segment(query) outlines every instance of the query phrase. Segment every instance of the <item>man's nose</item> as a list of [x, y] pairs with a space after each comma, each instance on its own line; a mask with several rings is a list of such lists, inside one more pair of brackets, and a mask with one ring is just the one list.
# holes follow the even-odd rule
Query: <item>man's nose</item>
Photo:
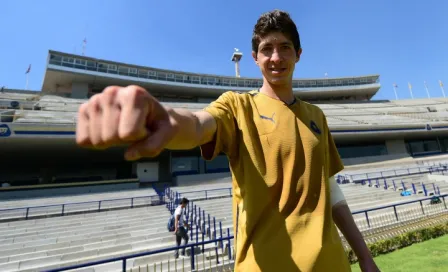
[[282, 58], [279, 52], [277, 51], [279, 50], [274, 50], [271, 56], [271, 61], [275, 63], [276, 63], [280, 62]]

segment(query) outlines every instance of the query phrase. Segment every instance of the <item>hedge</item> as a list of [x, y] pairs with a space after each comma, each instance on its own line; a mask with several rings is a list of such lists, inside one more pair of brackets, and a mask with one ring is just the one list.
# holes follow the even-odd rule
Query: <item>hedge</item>
[[[368, 245], [372, 255], [374, 257], [394, 251], [398, 249], [406, 247], [416, 243], [418, 243], [442, 236], [448, 233], [448, 222], [442, 224], [420, 229], [412, 231], [396, 236], [392, 238], [379, 241]], [[352, 249], [350, 249], [347, 253], [349, 260], [352, 264], [357, 262], [357, 258]]]

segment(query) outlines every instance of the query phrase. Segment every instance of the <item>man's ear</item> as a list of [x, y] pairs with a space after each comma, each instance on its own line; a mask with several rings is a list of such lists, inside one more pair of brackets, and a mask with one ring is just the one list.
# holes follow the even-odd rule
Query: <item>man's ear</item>
[[296, 59], [296, 64], [300, 59], [300, 57], [302, 53], [302, 48], [300, 48], [297, 52]]
[[257, 57], [257, 52], [253, 51], [252, 52], [252, 56], [257, 66], [259, 65]]

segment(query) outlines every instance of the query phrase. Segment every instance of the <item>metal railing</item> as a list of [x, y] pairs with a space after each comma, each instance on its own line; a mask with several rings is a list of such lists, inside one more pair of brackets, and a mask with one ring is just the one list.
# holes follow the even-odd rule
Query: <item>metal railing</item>
[[178, 199], [184, 197], [189, 198], [189, 196], [193, 195], [191, 199], [196, 199], [198, 198], [203, 199], [207, 199], [206, 200], [210, 198], [223, 196], [227, 196], [231, 197], [232, 195], [232, 188], [228, 187], [222, 187], [224, 188], [219, 188], [202, 190], [179, 192], [175, 193], [174, 198]]
[[[130, 259], [169, 252], [173, 252], [176, 250], [190, 249], [190, 269], [186, 271], [194, 270], [199, 267], [198, 262], [198, 258], [194, 258], [199, 249], [203, 257], [203, 268], [206, 269], [204, 250], [204, 246], [210, 244], [214, 244], [216, 262], [215, 266], [221, 265], [225, 265], [225, 260], [224, 255], [226, 252], [228, 264], [230, 265], [234, 258], [232, 254], [231, 240], [233, 240], [234, 236], [229, 234], [228, 236], [216, 239], [178, 246], [143, 252], [142, 253], [132, 254], [124, 256], [112, 258], [80, 264], [57, 268], [43, 271], [50, 272], [55, 272], [71, 270], [115, 262], [121, 262], [121, 271], [125, 272], [128, 266], [126, 262]], [[217, 253], [220, 247], [215, 245], [222, 244], [227, 241], [225, 252], [221, 247], [221, 255]], [[212, 257], [209, 253], [208, 262], [209, 260], [209, 268], [212, 269]], [[185, 264], [183, 263], [182, 271], [185, 271]], [[170, 261], [168, 261], [168, 268], [170, 272]], [[154, 272], [157, 264], [154, 261]], [[176, 266], [173, 271], [178, 271]], [[160, 268], [162, 272], [162, 261]], [[175, 259], [175, 264], [177, 267], [177, 262]]]
[[106, 199], [93, 201], [79, 202], [66, 203], [26, 207], [16, 208], [0, 209], [0, 220], [23, 219], [28, 220], [26, 219], [44, 216], [63, 216], [71, 213], [90, 212], [99, 212], [103, 210], [108, 210], [122, 208], [131, 208], [145, 206], [152, 206], [165, 204], [165, 201], [161, 195], [150, 195], [148, 196], [141, 196], [128, 198]]
[[[201, 190], [182, 192], [177, 192], [169, 187], [165, 189], [165, 194], [167, 198], [172, 201], [165, 203], [168, 209], [172, 214], [175, 209], [178, 203], [180, 202], [181, 198], [185, 197], [189, 199], [191, 204], [192, 201], [203, 200], [226, 197], [232, 197], [232, 188], [229, 187], [225, 188], [219, 188], [213, 189]], [[188, 197], [188, 195], [193, 195], [193, 197]]]
[[365, 173], [357, 174], [349, 174], [337, 175], [341, 178], [343, 177], [352, 181], [357, 182], [366, 181], [370, 179], [385, 178], [389, 178], [396, 177], [413, 175], [417, 174], [436, 173], [448, 169], [448, 166], [444, 164], [440, 164], [438, 165], [427, 166], [419, 167], [414, 167], [402, 169], [395, 169]]
[[365, 230], [373, 228], [378, 228], [399, 223], [403, 223], [410, 220], [418, 220], [426, 216], [440, 214], [448, 212], [446, 200], [448, 194], [436, 196], [408, 201], [387, 205], [377, 207], [363, 210], [353, 211], [352, 214], [360, 230]]
[[[211, 249], [209, 248], [207, 260], [209, 263], [208, 269], [221, 265], [225, 262], [225, 255], [230, 266], [234, 258], [234, 251], [231, 244], [234, 236], [229, 234], [231, 229], [227, 228], [227, 236], [223, 236], [222, 222], [219, 222], [219, 229], [216, 228], [216, 222], [213, 216], [213, 224], [208, 213], [208, 219], [205, 215], [205, 210], [190, 202], [190, 206], [187, 206], [187, 222], [191, 222], [191, 226], [195, 223], [196, 229], [195, 233], [192, 226], [189, 239], [194, 241], [193, 243], [176, 247], [172, 247], [112, 258], [108, 258], [103, 260], [90, 262], [48, 270], [46, 272], [56, 272], [93, 266], [116, 262], [121, 262], [121, 271], [127, 271], [128, 267], [127, 260], [145, 256], [159, 254], [174, 251], [175, 250], [190, 249], [189, 264], [189, 271], [194, 270], [207, 269], [205, 262], [205, 245], [211, 244], [215, 244]], [[434, 200], [433, 197], [387, 205], [369, 209], [352, 212], [356, 222], [361, 231], [365, 232], [376, 228], [377, 229], [389, 225], [404, 223], [414, 220], [418, 220], [425, 216], [437, 216], [441, 214], [446, 214], [448, 211], [445, 199], [448, 195], [437, 196], [442, 199], [439, 203], [433, 203], [425, 206], [422, 202]], [[163, 270], [163, 262], [154, 262], [150, 265], [146, 263], [146, 271], [149, 271], [149, 267], [154, 266], [154, 271], [159, 266], [155, 263], [160, 263], [160, 269]], [[363, 214], [367, 224], [367, 228], [362, 227], [362, 222], [355, 216]], [[390, 216], [383, 212], [379, 213], [377, 212], [392, 208], [393, 212], [392, 220], [388, 220]], [[198, 262], [199, 254], [202, 254], [203, 262], [201, 268]], [[166, 267], [171, 271], [170, 266], [171, 261], [168, 259]], [[177, 261], [175, 260], [175, 267], [173, 271], [177, 271]], [[416, 207], [408, 207], [416, 203], [420, 204]], [[205, 236], [211, 237], [211, 240], [205, 241]], [[181, 271], [185, 271], [185, 266], [183, 262]], [[408, 209], [398, 210], [399, 207], [406, 207]], [[212, 251], [216, 252], [214, 256], [210, 255]], [[216, 263], [212, 264], [212, 259], [216, 259]], [[381, 225], [373, 224], [379, 221]], [[218, 235], [218, 230], [220, 238], [216, 238]], [[228, 242], [225, 246], [223, 242]], [[137, 271], [141, 271], [139, 266]]]
[[[365, 181], [365, 180], [361, 181], [361, 184], [364, 185], [368, 184], [369, 187], [383, 188], [387, 190], [392, 187], [394, 191], [402, 191], [402, 196], [406, 196], [407, 195], [403, 195], [403, 192], [410, 191], [412, 187], [412, 192], [415, 195], [419, 194], [419, 192], [414, 182], [411, 182], [411, 188], [407, 187], [404, 181], [400, 181], [400, 186], [397, 186], [395, 180], [392, 180], [392, 185], [388, 185], [390, 184], [385, 180], [383, 180], [383, 185], [381, 185], [379, 180], [378, 179], [374, 180], [369, 180]], [[430, 183], [432, 186], [432, 190], [433, 188], [432, 195], [430, 191], [431, 190], [428, 190], [424, 182], [421, 182], [422, 193], [426, 196], [437, 195], [441, 195], [440, 187], [434, 183]]]

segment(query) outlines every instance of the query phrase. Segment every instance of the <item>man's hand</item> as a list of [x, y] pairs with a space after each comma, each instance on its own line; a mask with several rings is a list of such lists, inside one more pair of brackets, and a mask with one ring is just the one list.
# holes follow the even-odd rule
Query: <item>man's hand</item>
[[170, 116], [165, 108], [152, 96], [144, 89], [138, 86], [121, 87], [113, 86], [105, 89], [102, 93], [94, 95], [91, 99], [80, 107], [76, 131], [76, 141], [78, 145], [89, 148], [102, 149], [120, 145], [130, 144], [125, 154], [126, 160], [136, 160], [142, 157], [154, 157], [158, 155], [173, 138], [176, 134], [178, 127], [176, 120]]

